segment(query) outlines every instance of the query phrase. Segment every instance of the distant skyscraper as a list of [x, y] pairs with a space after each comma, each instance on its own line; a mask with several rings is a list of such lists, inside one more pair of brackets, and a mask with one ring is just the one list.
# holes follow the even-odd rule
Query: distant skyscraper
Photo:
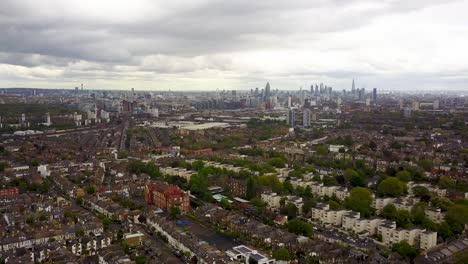
[[288, 96], [287, 103], [287, 107], [290, 108], [292, 107], [292, 97], [290, 96]]
[[271, 90], [270, 85], [268, 81], [265, 88], [265, 95], [264, 93], [265, 100], [269, 98], [271, 94], [270, 90], [270, 88]]
[[287, 124], [291, 127], [294, 127], [295, 123], [295, 111], [293, 109], [289, 109], [286, 117]]
[[399, 108], [400, 110], [403, 109], [404, 105], [404, 100], [403, 99], [399, 99]]
[[355, 89], [356, 91], [355, 86], [355, 82], [353, 78], [352, 83], [352, 89], [351, 90], [352, 94], [355, 94]]
[[303, 113], [303, 126], [306, 127], [310, 127], [311, 123], [311, 116], [312, 114], [310, 110], [309, 109], [305, 109]]
[[433, 108], [434, 110], [438, 110], [440, 106], [440, 103], [438, 99], [437, 99], [435, 100], [434, 100], [433, 104]]
[[315, 86], [315, 94], [318, 94], [319, 90], [319, 88], [317, 84]]
[[374, 105], [378, 104], [377, 103], [377, 88], [373, 88], [372, 99]]
[[312, 84], [310, 88], [310, 93], [314, 93], [314, 85]]

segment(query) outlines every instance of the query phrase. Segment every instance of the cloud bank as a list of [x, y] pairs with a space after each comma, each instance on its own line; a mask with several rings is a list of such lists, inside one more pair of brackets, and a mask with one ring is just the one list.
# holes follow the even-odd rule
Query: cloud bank
[[91, 88], [126, 89], [130, 88], [158, 90], [169, 89], [248, 89], [263, 85], [268, 80], [277, 89], [294, 89], [322, 81], [338, 89], [349, 88], [352, 78], [356, 78], [359, 87], [390, 89], [468, 89], [468, 54], [465, 50], [468, 45], [468, 18], [463, 12], [468, 9], [468, 1], [405, 0], [310, 0], [230, 1], [208, 0], [174, 1], [127, 0], [115, 1], [4, 0], [0, 2], [0, 86], [72, 88], [81, 82]]

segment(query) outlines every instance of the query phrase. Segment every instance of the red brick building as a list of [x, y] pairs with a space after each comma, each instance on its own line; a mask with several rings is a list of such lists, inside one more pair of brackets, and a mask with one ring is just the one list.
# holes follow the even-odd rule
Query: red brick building
[[146, 185], [144, 193], [145, 200], [149, 205], [153, 205], [164, 210], [169, 211], [173, 207], [178, 207], [182, 213], [187, 213], [190, 209], [190, 204], [189, 193], [185, 192], [178, 187], [161, 182], [151, 183]]
[[11, 188], [5, 189], [0, 189], [0, 197], [13, 197], [19, 195], [19, 188], [15, 187]]
[[188, 151], [187, 155], [188, 154], [191, 155], [195, 155], [208, 154], [213, 152], [213, 149], [211, 148], [205, 148], [203, 149], [194, 150]]

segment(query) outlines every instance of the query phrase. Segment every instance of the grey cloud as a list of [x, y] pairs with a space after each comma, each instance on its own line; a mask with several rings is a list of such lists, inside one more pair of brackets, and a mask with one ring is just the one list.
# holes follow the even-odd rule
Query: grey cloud
[[[368, 23], [375, 17], [390, 12], [405, 12], [437, 3], [439, 1], [418, 0], [412, 1], [390, 0], [380, 2], [379, 8], [358, 12], [347, 11], [352, 5], [370, 1], [366, 0], [302, 1], [219, 1], [209, 0], [200, 2], [194, 8], [189, 4], [172, 9], [168, 8], [164, 16], [146, 17], [140, 21], [123, 24], [116, 22], [95, 20], [84, 15], [72, 17], [62, 17], [59, 10], [54, 10], [54, 4], [47, 6], [48, 1], [41, 1], [41, 8], [37, 2], [27, 1], [30, 5], [22, 5], [23, 1], [1, 1], [0, 9], [4, 11], [0, 18], [0, 52], [32, 53], [61, 57], [67, 57], [94, 61], [111, 62], [128, 62], [135, 56], [158, 54], [187, 55], [194, 56], [221, 52], [281, 46], [282, 40], [292, 33], [301, 32], [305, 34], [323, 33], [351, 29]], [[35, 8], [53, 9], [49, 12], [36, 14]], [[270, 39], [256, 38], [256, 35], [271, 35]], [[149, 9], [157, 9], [156, 4]]]
[[[58, 75], [65, 79], [82, 78], [107, 78], [112, 80], [133, 75], [149, 81], [157, 75], [187, 73], [207, 70], [234, 71], [235, 67], [230, 59], [219, 54], [225, 53], [288, 47], [296, 41], [309, 40], [313, 37], [318, 38], [324, 34], [352, 30], [369, 24], [376, 18], [384, 15], [413, 12], [434, 5], [441, 4], [440, 0], [385, 0], [381, 1], [367, 0], [281, 0], [259, 1], [244, 0], [228, 1], [209, 0], [177, 1], [143, 1], [147, 6], [141, 16], [126, 18], [108, 18], [90, 14], [79, 13], [60, 1], [6, 0], [0, 2], [0, 64], [17, 65], [31, 68], [44, 67], [44, 71], [35, 70], [31, 75], [38, 78]], [[276, 76], [289, 78], [299, 76], [324, 76], [328, 78], [348, 78], [374, 74], [349, 71], [325, 71], [286, 72]], [[248, 82], [253, 74], [268, 76], [260, 70], [247, 73], [237, 73]], [[369, 65], [377, 71], [385, 71], [382, 65]], [[134, 0], [135, 6], [144, 0]], [[355, 8], [365, 4], [366, 8]]]

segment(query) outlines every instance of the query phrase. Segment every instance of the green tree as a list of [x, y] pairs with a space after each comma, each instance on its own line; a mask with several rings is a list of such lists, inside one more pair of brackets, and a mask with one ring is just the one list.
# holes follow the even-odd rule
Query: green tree
[[350, 182], [353, 177], [359, 177], [359, 173], [353, 169], [351, 168], [347, 168], [344, 172], [344, 176], [347, 181]]
[[446, 240], [454, 235], [449, 225], [445, 220], [444, 222], [440, 223], [437, 229], [437, 233], [445, 240]]
[[26, 223], [30, 225], [34, 224], [34, 217], [30, 215], [30, 216], [27, 217], [25, 221]]
[[311, 225], [296, 218], [291, 220], [286, 224], [288, 231], [299, 235], [303, 235], [309, 237], [312, 235], [312, 227]]
[[192, 163], [192, 169], [196, 171], [200, 171], [204, 166], [204, 162], [200, 160], [198, 160]]
[[338, 183], [335, 177], [331, 175], [326, 175], [322, 177], [324, 178], [323, 179], [322, 181], [325, 186], [334, 186], [338, 184]]
[[318, 152], [316, 153], [322, 156], [328, 154], [328, 150], [325, 146], [321, 145], [319, 146], [318, 146], [316, 150]]
[[283, 168], [285, 167], [285, 163], [286, 163], [284, 159], [280, 157], [276, 157], [274, 158], [270, 158], [272, 159], [268, 160], [268, 164], [277, 168]]
[[340, 204], [337, 202], [333, 200], [329, 200], [328, 202], [330, 209], [335, 210], [339, 209], [340, 208]]
[[221, 207], [225, 209], [230, 210], [232, 209], [232, 206], [230, 202], [228, 202], [230, 201], [224, 198], [222, 198], [220, 202]]
[[128, 156], [128, 152], [124, 151], [121, 151], [117, 153], [117, 158], [120, 159], [124, 159], [128, 158], [129, 154]]
[[446, 211], [451, 207], [452, 207], [454, 203], [449, 199], [445, 197], [435, 197], [431, 199], [431, 204], [435, 207], [441, 208], [441, 211]]
[[365, 179], [361, 176], [359, 175], [357, 176], [353, 176], [350, 181], [351, 186], [356, 187], [366, 187], [367, 183]]
[[5, 162], [0, 162], [0, 172], [3, 172], [7, 166], [7, 163]]
[[255, 197], [256, 197], [258, 188], [258, 184], [254, 176], [251, 176], [247, 179], [246, 184], [246, 196], [249, 200]]
[[43, 214], [41, 214], [39, 218], [40, 221], [46, 221], [47, 219], [47, 215]]
[[351, 190], [350, 196], [345, 200], [344, 205], [347, 209], [353, 210], [361, 213], [361, 215], [365, 217], [368, 216], [372, 215], [372, 210], [371, 206], [373, 201], [373, 198], [371, 193], [368, 188], [360, 187], [356, 187]]
[[407, 191], [407, 187], [406, 183], [402, 182], [402, 181], [395, 177], [389, 177], [385, 179], [378, 185], [377, 190], [379, 195], [382, 196], [388, 196], [397, 197], [402, 195]]
[[288, 203], [286, 206], [286, 210], [288, 218], [289, 219], [293, 219], [297, 217], [298, 208], [292, 203]]
[[305, 200], [302, 208], [303, 214], [306, 215], [310, 212], [312, 208], [316, 206], [317, 202], [315, 199], [307, 199], [309, 200]]
[[429, 197], [430, 199], [430, 192], [426, 187], [422, 186], [416, 186], [412, 188], [412, 190], [415, 196], [421, 198], [425, 197]]
[[433, 162], [430, 160], [426, 159], [419, 161], [419, 166], [425, 170], [426, 171], [431, 171], [431, 170], [433, 167]]
[[90, 185], [85, 187], [85, 191], [90, 195], [94, 194], [96, 192], [97, 188], [95, 185]]
[[174, 206], [170, 208], [170, 215], [172, 219], [176, 219], [179, 218], [179, 217], [181, 213], [180, 208], [176, 206]]
[[111, 219], [107, 217], [103, 218], [105, 219], [102, 219], [103, 228], [106, 229], [107, 229], [112, 222], [112, 219]]
[[287, 261], [291, 260], [291, 257], [289, 252], [287, 248], [282, 247], [277, 250], [273, 251], [272, 257], [277, 260]]
[[448, 224], [451, 228], [451, 230], [455, 233], [461, 233], [464, 229], [465, 225], [468, 224], [468, 207], [460, 204], [455, 204], [448, 210], [445, 219]]
[[446, 176], [441, 176], [438, 183], [441, 188], [450, 189], [455, 187], [456, 185], [455, 181]]
[[425, 213], [426, 207], [428, 206], [424, 203], [420, 202], [416, 204], [415, 204], [411, 210], [412, 222], [417, 225], [421, 225], [426, 218]]
[[192, 175], [190, 179], [189, 185], [191, 192], [202, 197], [204, 197], [208, 190], [209, 183], [207, 175], [199, 173]]
[[403, 171], [400, 171], [396, 173], [396, 177], [400, 180], [404, 182], [408, 182], [411, 181], [412, 177], [411, 178], [411, 173], [406, 170], [401, 170]]
[[397, 252], [400, 255], [404, 257], [415, 258], [418, 254], [418, 252], [410, 245], [409, 245], [407, 241], [404, 240], [400, 242], [393, 244], [392, 249], [393, 252]]
[[283, 184], [283, 190], [288, 193], [292, 193], [294, 192], [294, 188], [289, 179], [288, 179], [284, 181]]
[[411, 227], [412, 223], [412, 218], [410, 212], [406, 210], [398, 210], [396, 221], [397, 226], [405, 228], [407, 228]]
[[398, 211], [396, 207], [392, 204], [389, 204], [385, 206], [382, 211], [381, 214], [384, 218], [394, 221], [397, 219], [398, 215]]

